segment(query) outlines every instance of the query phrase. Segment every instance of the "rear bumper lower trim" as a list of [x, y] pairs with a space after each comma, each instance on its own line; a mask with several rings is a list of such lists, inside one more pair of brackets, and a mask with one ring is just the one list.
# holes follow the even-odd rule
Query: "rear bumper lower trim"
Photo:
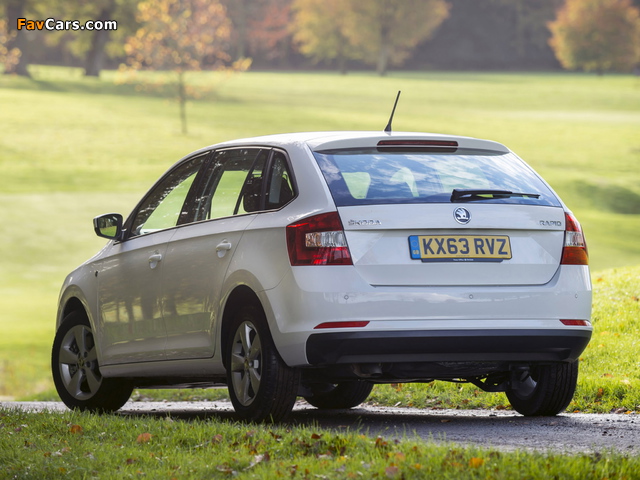
[[312, 334], [308, 339], [306, 346], [306, 355], [310, 365], [325, 365], [355, 363], [379, 363], [396, 362], [479, 361], [483, 362], [506, 361], [522, 362], [573, 361], [584, 351], [591, 337], [591, 331], [581, 329], [511, 330], [461, 330], [346, 332], [336, 332]]

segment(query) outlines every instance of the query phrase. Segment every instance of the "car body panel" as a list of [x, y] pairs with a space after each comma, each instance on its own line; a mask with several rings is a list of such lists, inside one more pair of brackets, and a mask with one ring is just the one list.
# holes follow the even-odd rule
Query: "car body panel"
[[127, 242], [115, 243], [103, 252], [103, 256], [95, 264], [98, 282], [98, 300], [97, 307], [98, 331], [97, 340], [101, 347], [103, 364], [161, 360], [165, 359], [166, 337], [166, 329], [160, 300], [161, 294], [163, 263], [169, 240], [174, 234], [175, 230], [167, 230], [135, 238]]
[[252, 222], [256, 215], [243, 215], [200, 222], [179, 228], [169, 243], [163, 264], [162, 299], [162, 308], [167, 337], [165, 359], [208, 358], [213, 356], [215, 349], [215, 331], [219, 316], [222, 288], [228, 266], [236, 251], [246, 227]]

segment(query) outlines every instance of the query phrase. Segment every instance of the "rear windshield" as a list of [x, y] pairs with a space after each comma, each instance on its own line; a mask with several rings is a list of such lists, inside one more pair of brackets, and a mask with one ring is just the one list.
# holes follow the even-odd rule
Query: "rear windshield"
[[337, 206], [409, 203], [440, 203], [461, 202], [501, 203], [560, 206], [560, 202], [546, 184], [521, 160], [513, 154], [478, 150], [458, 149], [448, 152], [392, 150], [384, 151], [375, 148], [322, 151], [313, 153], [324, 175]]

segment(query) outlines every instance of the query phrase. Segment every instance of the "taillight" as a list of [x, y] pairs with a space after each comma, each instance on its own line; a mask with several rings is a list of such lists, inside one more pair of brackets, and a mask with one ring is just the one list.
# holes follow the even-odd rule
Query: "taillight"
[[568, 213], [565, 213], [566, 224], [565, 231], [565, 239], [561, 263], [565, 265], [588, 265], [588, 253], [586, 243], [580, 224], [574, 216]]
[[292, 266], [311, 265], [353, 265], [346, 239], [345, 234], [338, 212], [329, 212], [309, 217], [286, 227], [287, 248]]

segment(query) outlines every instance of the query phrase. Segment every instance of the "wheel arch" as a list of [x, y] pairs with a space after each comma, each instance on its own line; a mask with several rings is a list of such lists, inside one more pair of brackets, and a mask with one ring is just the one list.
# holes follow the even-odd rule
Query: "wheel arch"
[[224, 307], [221, 324], [220, 342], [221, 346], [222, 360], [225, 370], [227, 367], [225, 360], [226, 356], [226, 343], [224, 340], [229, 333], [229, 327], [234, 317], [241, 307], [249, 304], [253, 304], [265, 311], [265, 309], [257, 294], [248, 286], [243, 284], [235, 287], [228, 296]]
[[59, 328], [66, 316], [75, 311], [83, 313], [89, 321], [92, 329], [95, 327], [89, 307], [80, 290], [76, 288], [67, 289], [61, 297], [59, 304], [56, 326], [56, 330]]

